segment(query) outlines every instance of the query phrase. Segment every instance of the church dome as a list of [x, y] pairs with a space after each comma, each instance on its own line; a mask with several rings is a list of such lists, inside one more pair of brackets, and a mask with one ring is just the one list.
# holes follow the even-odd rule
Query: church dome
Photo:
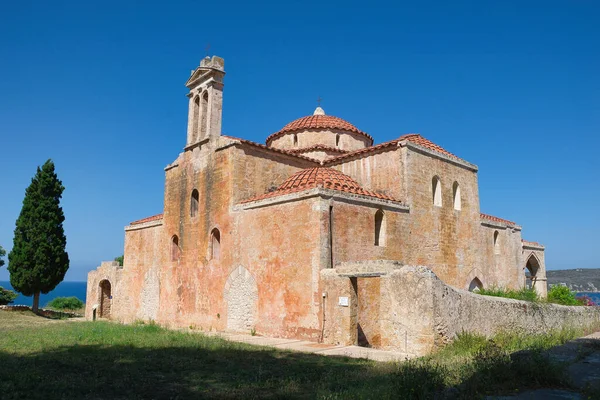
[[267, 137], [266, 142], [267, 146], [303, 153], [308, 156], [315, 156], [314, 151], [318, 145], [320, 151], [326, 148], [326, 154], [320, 155], [327, 158], [335, 153], [353, 151], [373, 145], [372, 137], [344, 119], [326, 114], [321, 107], [317, 107], [313, 115], [303, 117], [290, 122], [277, 132]]
[[[314, 114], [297, 119], [287, 124], [279, 131], [269, 136], [266, 141], [268, 143], [275, 138], [284, 134], [289, 133], [308, 130], [325, 130], [330, 129], [357, 133], [365, 136], [373, 141], [372, 137], [366, 133], [361, 131], [355, 126], [347, 121], [335, 116], [321, 114]], [[316, 112], [322, 110], [319, 106]]]

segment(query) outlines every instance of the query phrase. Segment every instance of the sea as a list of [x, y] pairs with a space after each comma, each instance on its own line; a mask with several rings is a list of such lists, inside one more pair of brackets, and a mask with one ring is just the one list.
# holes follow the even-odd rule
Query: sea
[[576, 295], [576, 297], [586, 296], [590, 297], [593, 302], [597, 305], [600, 305], [600, 292], [578, 292]]
[[[87, 283], [85, 282], [63, 281], [55, 289], [47, 294], [41, 294], [39, 303], [40, 307], [44, 307], [50, 301], [57, 297], [76, 297], [85, 303], [86, 299], [86, 295]], [[23, 305], [32, 306], [33, 302], [33, 296], [30, 297], [22, 295], [15, 291], [19, 295], [11, 305]], [[10, 290], [14, 290], [8, 281], [0, 281], [0, 287]]]

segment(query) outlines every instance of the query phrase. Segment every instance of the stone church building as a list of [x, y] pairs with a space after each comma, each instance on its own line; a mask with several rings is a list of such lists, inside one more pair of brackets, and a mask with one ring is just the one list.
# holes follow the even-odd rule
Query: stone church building
[[262, 144], [221, 134], [223, 97], [224, 61], [218, 57], [206, 57], [187, 80], [189, 103], [187, 141], [182, 153], [165, 170], [164, 212], [136, 221], [125, 227], [124, 266], [106, 262], [88, 274], [86, 318], [108, 318], [127, 323], [139, 320], [152, 320], [167, 326], [223, 331], [255, 332], [259, 335], [394, 349], [411, 336], [409, 322], [399, 320], [399, 310], [418, 306], [396, 301], [402, 281], [395, 272], [405, 266], [425, 266], [447, 286], [465, 292], [493, 286], [512, 288], [532, 286], [543, 296], [547, 293], [543, 245], [523, 240], [519, 224], [480, 212], [477, 167], [418, 134], [405, 134], [393, 140], [375, 145], [373, 137], [345, 120], [325, 113], [321, 108], [280, 128]]

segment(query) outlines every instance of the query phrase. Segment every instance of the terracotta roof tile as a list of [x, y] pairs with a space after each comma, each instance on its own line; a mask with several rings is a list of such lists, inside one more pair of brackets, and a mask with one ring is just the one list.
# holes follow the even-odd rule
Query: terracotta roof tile
[[224, 137], [238, 141], [245, 144], [265, 150], [287, 155], [309, 161], [314, 162], [312, 163], [320, 164], [320, 161], [315, 159], [298, 154], [295, 154], [293, 151], [274, 148], [272, 147], [268, 147], [262, 144], [239, 138], [226, 135], [221, 135]]
[[252, 198], [242, 201], [242, 203], [245, 203], [297, 192], [319, 187], [349, 193], [399, 202], [400, 201], [390, 196], [363, 189], [355, 180], [339, 171], [331, 168], [321, 167], [304, 169], [292, 175], [285, 181], [274, 191]]
[[504, 223], [508, 225], [512, 225], [513, 226], [517, 224], [515, 222], [504, 219], [497, 217], [481, 213], [480, 214], [480, 218], [496, 222]]
[[135, 225], [153, 221], [160, 220], [163, 218], [163, 213], [148, 217], [138, 220], [131, 222], [130, 225]]
[[323, 165], [328, 165], [335, 164], [346, 159], [377, 151], [383, 149], [397, 146], [400, 141], [407, 140], [418, 145], [426, 148], [435, 152], [440, 153], [457, 160], [464, 161], [455, 155], [449, 152], [440, 146], [423, 137], [419, 134], [413, 133], [406, 134], [396, 139], [373, 146], [347, 153], [325, 161], [324, 160]]
[[325, 161], [323, 163], [324, 165], [333, 164], [343, 160], [364, 154], [373, 152], [390, 147], [396, 147], [399, 142], [404, 139], [412, 135], [417, 135], [415, 134], [408, 134], [396, 139], [373, 146], [368, 147], [347, 153]]
[[544, 247], [543, 245], [537, 242], [528, 241], [523, 239], [522, 240], [522, 244], [525, 245], [540, 247]]
[[457, 159], [461, 159], [453, 154], [449, 152], [440, 146], [434, 143], [418, 134], [411, 134], [409, 135], [405, 135], [406, 139], [416, 144], [426, 148], [433, 151], [440, 153], [452, 158]]
[[373, 144], [373, 138], [350, 123], [340, 118], [329, 115], [309, 115], [293, 121], [284, 126], [281, 130], [267, 137], [266, 142], [268, 144], [275, 138], [288, 133], [312, 129], [332, 129], [353, 132], [366, 136]]
[[335, 152], [340, 153], [347, 153], [348, 151], [335, 147], [323, 145], [322, 144], [319, 144], [311, 146], [308, 147], [289, 150], [287, 150], [288, 152], [295, 153], [300, 153], [312, 151], [317, 151], [319, 150]]

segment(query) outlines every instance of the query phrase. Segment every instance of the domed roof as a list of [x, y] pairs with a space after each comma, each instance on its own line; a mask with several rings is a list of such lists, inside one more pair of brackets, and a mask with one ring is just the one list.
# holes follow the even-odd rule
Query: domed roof
[[335, 169], [324, 167], [317, 167], [304, 169], [292, 175], [281, 184], [276, 190], [251, 199], [245, 200], [244, 203], [301, 191], [318, 187], [382, 199], [396, 201], [393, 197], [363, 189], [354, 179]]
[[360, 130], [352, 124], [340, 118], [325, 114], [324, 110], [318, 106], [313, 115], [306, 116], [295, 120], [287, 124], [279, 131], [267, 137], [266, 142], [267, 144], [275, 138], [287, 133], [309, 130], [320, 129], [331, 129], [357, 133], [365, 136], [370, 139], [371, 143], [373, 142], [373, 138], [366, 133]]

